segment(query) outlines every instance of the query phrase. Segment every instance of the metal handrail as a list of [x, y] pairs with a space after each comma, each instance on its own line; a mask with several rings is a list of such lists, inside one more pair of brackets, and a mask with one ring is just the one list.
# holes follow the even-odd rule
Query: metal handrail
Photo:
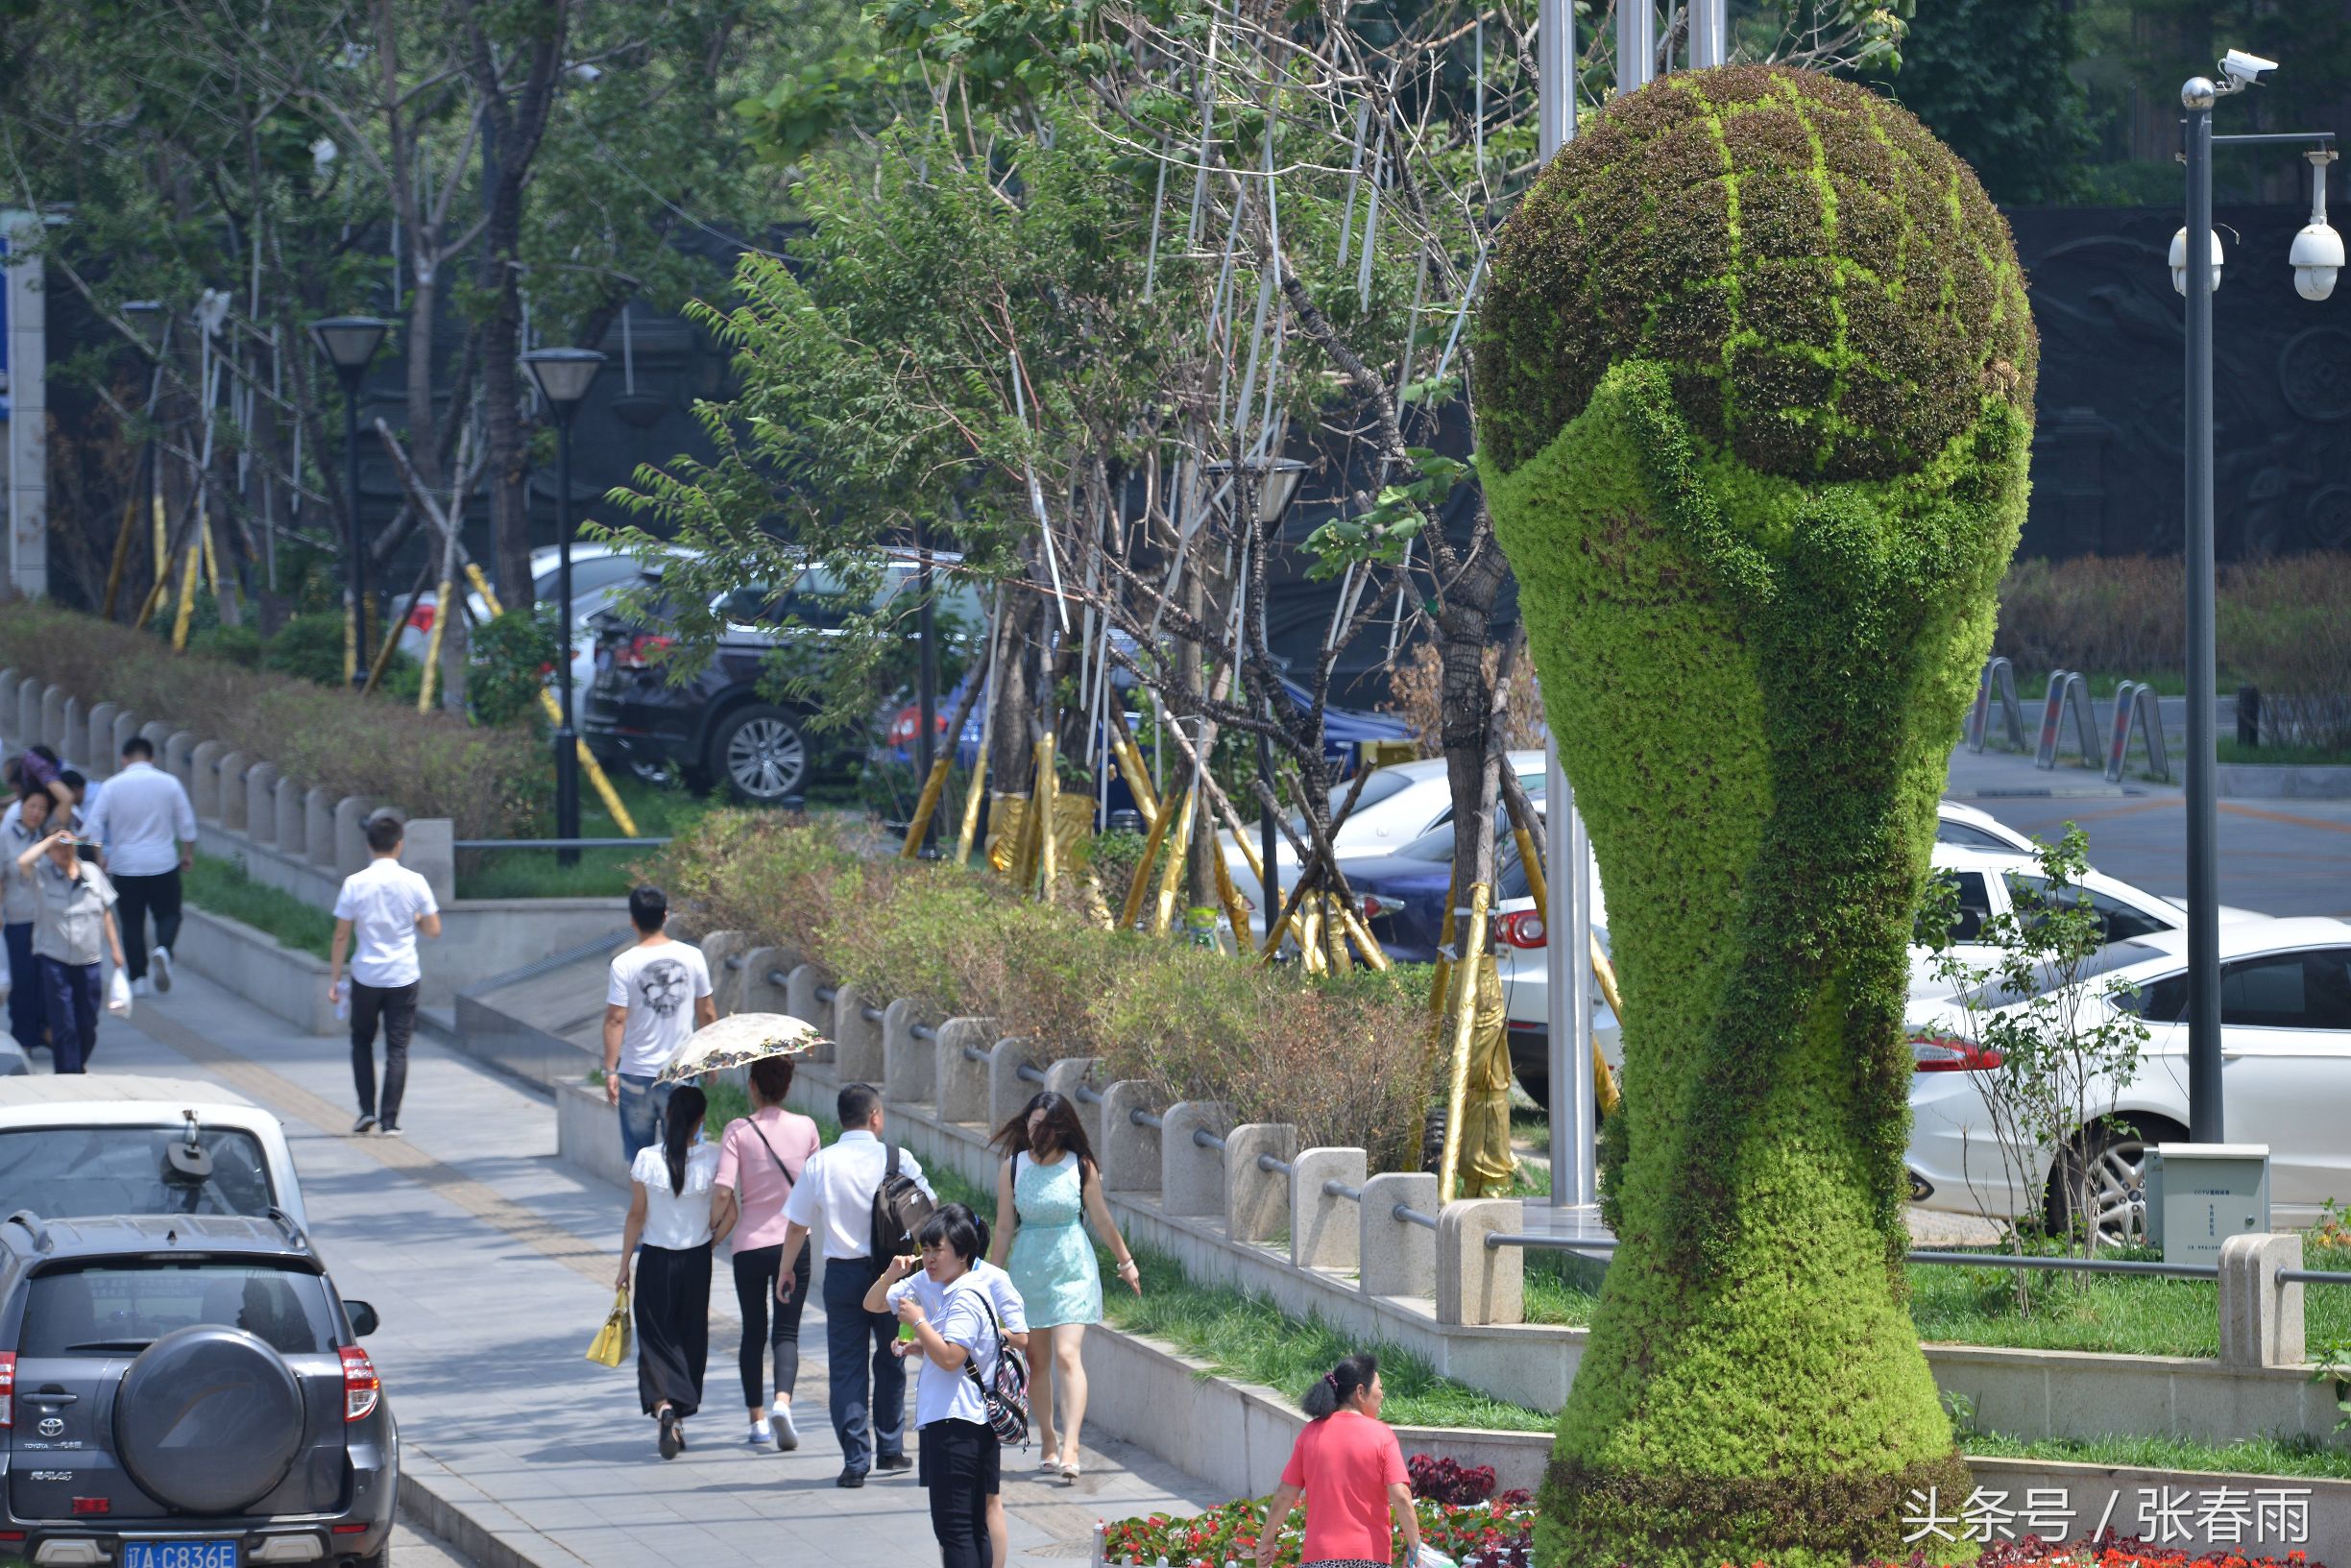
[[815, 987], [815, 997], [820, 1004], [829, 1005], [835, 1001], [838, 994], [838, 987], [821, 983]]
[[1046, 1073], [1032, 1063], [1024, 1061], [1015, 1068], [1015, 1076], [1021, 1079], [1041, 1084], [1046, 1082]]
[[1222, 1150], [1226, 1147], [1226, 1140], [1203, 1128], [1194, 1128], [1192, 1132], [1192, 1140], [1196, 1146]]
[[1129, 1121], [1131, 1124], [1164, 1129], [1164, 1120], [1158, 1115], [1138, 1107], [1129, 1111]]
[[983, 1063], [990, 1059], [990, 1052], [985, 1049], [966, 1043], [961, 1049], [962, 1056], [968, 1061]]
[[745, 967], [746, 955], [739, 953], [727, 955], [723, 961], [723, 967], [731, 971], [739, 971]]
[[925, 1024], [918, 1023], [909, 1026], [909, 1033], [911, 1038], [935, 1043], [939, 1037], [936, 1028]]
[[779, 970], [769, 970], [764, 977], [767, 983], [779, 988], [788, 989], [789, 984], [789, 977], [786, 972]]
[[1514, 1246], [1531, 1249], [1552, 1249], [1603, 1252], [1613, 1252], [1622, 1243], [1613, 1240], [1581, 1240], [1542, 1234], [1490, 1232], [1485, 1238], [1485, 1245], [1490, 1249]]
[[1099, 1105], [1103, 1103], [1103, 1097], [1088, 1083], [1082, 1081], [1076, 1087], [1075, 1098], [1082, 1103]]
[[1415, 1209], [1403, 1202], [1398, 1202], [1391, 1209], [1392, 1217], [1398, 1221], [1414, 1224], [1432, 1230], [1439, 1228], [1436, 1218]]
[[632, 838], [596, 837], [509, 839], [454, 839], [451, 848], [458, 850], [552, 849], [583, 849], [631, 847], [645, 848], [666, 846], [673, 840], [668, 835]]
[[1291, 1163], [1270, 1153], [1260, 1153], [1254, 1161], [1258, 1170], [1271, 1173], [1295, 1174], [1295, 1168]]
[[1360, 1202], [1363, 1196], [1363, 1188], [1350, 1186], [1336, 1178], [1331, 1178], [1323, 1183], [1321, 1190], [1324, 1194]]
[[[2024, 1256], [2003, 1253], [1975, 1253], [1930, 1250], [1905, 1253], [1906, 1263], [1929, 1266], [1998, 1267], [2217, 1280], [2218, 1269], [2213, 1265], [2173, 1264], [2151, 1261]], [[1493, 1232], [1484, 1238], [1488, 1249], [1511, 1247], [1612, 1254], [1623, 1244], [1618, 1240], [1582, 1239], [1540, 1234]], [[2282, 1282], [2307, 1281], [2351, 1285], [2351, 1273], [2316, 1273], [2299, 1270], [2282, 1270], [2278, 1276]]]
[[2341, 1271], [2296, 1269], [2281, 1269], [2276, 1276], [2281, 1283], [2291, 1283], [2351, 1286], [2351, 1272]]
[[882, 1023], [885, 1018], [885, 1010], [868, 1004], [860, 1004], [860, 1011], [861, 1018], [867, 1022], [874, 1023]]

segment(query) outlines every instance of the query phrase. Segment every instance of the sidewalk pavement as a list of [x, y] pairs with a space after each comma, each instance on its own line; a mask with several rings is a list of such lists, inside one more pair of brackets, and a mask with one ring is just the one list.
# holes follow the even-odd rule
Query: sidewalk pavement
[[[734, 1361], [740, 1326], [724, 1260], [715, 1269], [712, 1345], [704, 1411], [691, 1425], [689, 1453], [667, 1464], [656, 1456], [654, 1424], [638, 1411], [633, 1366], [608, 1371], [584, 1361], [587, 1344], [611, 1305], [625, 1194], [556, 1163], [552, 1106], [527, 1090], [422, 1038], [413, 1046], [401, 1140], [348, 1135], [354, 1113], [347, 1043], [304, 1036], [184, 969], [169, 997], [140, 1000], [133, 1020], [103, 1023], [96, 1069], [213, 1077], [279, 1113], [295, 1151], [316, 1241], [344, 1295], [376, 1305], [384, 1327], [368, 1341], [400, 1421], [408, 1473], [440, 1496], [428, 1522], [491, 1568], [635, 1568], [690, 1561], [696, 1568], [767, 1568], [776, 1561], [905, 1565], [935, 1560], [925, 1496], [909, 1475], [873, 1477], [861, 1490], [836, 1488], [840, 1457], [825, 1414], [824, 1324], [819, 1302], [806, 1313], [796, 1412], [804, 1442], [789, 1456], [747, 1448]], [[1085, 1478], [1074, 1490], [1033, 1480], [1023, 1455], [1007, 1454], [1005, 1489], [1014, 1563], [1038, 1568], [1087, 1560], [1097, 1520], [1215, 1503], [1196, 1483], [1123, 1443], [1088, 1443]]]

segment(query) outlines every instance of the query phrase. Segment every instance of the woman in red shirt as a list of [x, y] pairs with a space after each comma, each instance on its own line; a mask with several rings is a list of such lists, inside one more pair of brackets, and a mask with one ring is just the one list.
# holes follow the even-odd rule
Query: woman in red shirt
[[1378, 1420], [1384, 1394], [1375, 1356], [1366, 1353], [1343, 1359], [1303, 1399], [1302, 1408], [1312, 1420], [1297, 1440], [1269, 1509], [1256, 1553], [1260, 1565], [1272, 1561], [1282, 1523], [1303, 1495], [1306, 1506], [1306, 1526], [1300, 1568], [1385, 1568], [1394, 1561], [1390, 1514], [1402, 1532], [1410, 1563], [1421, 1558], [1421, 1540], [1404, 1462], [1394, 1432]]

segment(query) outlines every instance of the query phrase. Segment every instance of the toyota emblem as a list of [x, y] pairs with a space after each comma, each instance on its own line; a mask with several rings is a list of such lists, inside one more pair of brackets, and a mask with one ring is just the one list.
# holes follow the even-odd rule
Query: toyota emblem
[[43, 1418], [38, 1425], [38, 1432], [42, 1437], [54, 1438], [61, 1435], [66, 1425], [61, 1417], [52, 1415]]

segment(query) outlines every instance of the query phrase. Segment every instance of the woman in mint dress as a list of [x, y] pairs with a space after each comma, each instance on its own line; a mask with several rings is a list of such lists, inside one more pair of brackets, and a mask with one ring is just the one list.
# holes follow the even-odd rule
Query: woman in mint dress
[[1087, 1392], [1080, 1354], [1084, 1328], [1103, 1319], [1102, 1280], [1085, 1221], [1118, 1258], [1119, 1279], [1140, 1295], [1139, 1271], [1110, 1215], [1103, 1193], [1099, 1167], [1074, 1105], [1060, 1094], [1043, 1091], [999, 1131], [992, 1144], [1007, 1155], [999, 1170], [997, 1218], [989, 1259], [1006, 1269], [1024, 1303], [1030, 1333], [1031, 1411], [1041, 1446], [1041, 1468], [1074, 1484], [1080, 1475], [1080, 1435]]

